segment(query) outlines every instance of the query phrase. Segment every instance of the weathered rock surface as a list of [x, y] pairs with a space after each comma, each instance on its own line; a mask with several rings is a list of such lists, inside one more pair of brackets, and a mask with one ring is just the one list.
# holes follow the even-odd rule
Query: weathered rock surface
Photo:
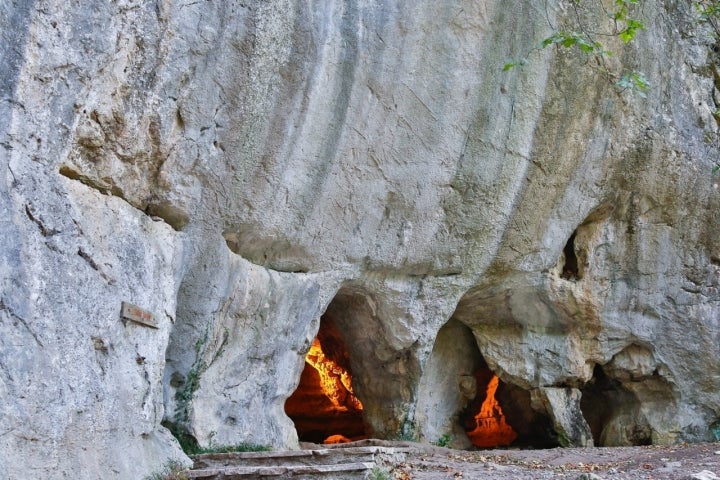
[[581, 393], [578, 389], [545, 387], [533, 390], [532, 401], [537, 404], [533, 407], [539, 411], [545, 411], [550, 414], [554, 429], [558, 436], [558, 443], [564, 447], [593, 447], [592, 433], [584, 417], [581, 407]]
[[[550, 50], [534, 55], [525, 68], [501, 73], [505, 59], [521, 55], [568, 16], [561, 2], [408, 0], [307, 2], [290, 0], [180, 2], [149, 0], [86, 3], [20, 0], [0, 4], [0, 457], [8, 478], [140, 478], [172, 458], [187, 459], [164, 425], [186, 431], [202, 445], [250, 442], [297, 448], [297, 433], [282, 407], [299, 382], [304, 357], [326, 312], [343, 332], [369, 434], [384, 438], [463, 436], [458, 423], [475, 359], [482, 358], [506, 386], [505, 399], [520, 418], [559, 419], [554, 402], [529, 402], [551, 388], [573, 393], [572, 415], [581, 411], [596, 445], [711, 440], [710, 426], [720, 418], [720, 324], [720, 195], [710, 170], [718, 154], [712, 44], [684, 2], [647, 2], [643, 13], [648, 29], [613, 62], [644, 71], [653, 85], [646, 99], [620, 93], [572, 53]], [[123, 300], [154, 314], [158, 329], [120, 320]], [[452, 352], [452, 337], [437, 335], [450, 318], [467, 358]]]

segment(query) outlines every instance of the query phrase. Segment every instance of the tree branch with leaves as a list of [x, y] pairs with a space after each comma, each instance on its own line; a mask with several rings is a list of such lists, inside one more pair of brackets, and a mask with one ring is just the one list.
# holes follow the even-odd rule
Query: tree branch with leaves
[[[641, 0], [614, 0], [613, 10], [608, 10], [601, 0], [561, 0], [573, 10], [570, 28], [559, 29], [551, 24], [553, 32], [541, 41], [529, 54], [553, 47], [571, 50], [576, 49], [582, 54], [591, 58], [596, 69], [601, 73], [613, 84], [620, 89], [633, 91], [644, 97], [650, 86], [649, 82], [643, 73], [635, 71], [617, 72], [608, 66], [607, 59], [615, 54], [597, 39], [607, 37], [616, 37], [626, 44], [632, 42], [640, 31], [646, 28], [641, 20], [642, 4]], [[599, 31], [590, 29], [582, 19], [586, 10], [592, 8], [591, 3], [602, 12]], [[527, 63], [527, 56], [508, 60], [503, 67], [504, 72]]]

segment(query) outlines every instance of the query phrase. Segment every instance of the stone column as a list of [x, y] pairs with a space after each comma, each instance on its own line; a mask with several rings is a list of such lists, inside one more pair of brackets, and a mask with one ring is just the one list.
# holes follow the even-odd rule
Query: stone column
[[593, 441], [592, 434], [580, 408], [581, 392], [575, 388], [555, 388], [548, 387], [536, 389], [531, 392], [532, 407], [539, 412], [545, 411], [550, 417], [558, 437], [558, 444], [563, 447], [593, 447]]

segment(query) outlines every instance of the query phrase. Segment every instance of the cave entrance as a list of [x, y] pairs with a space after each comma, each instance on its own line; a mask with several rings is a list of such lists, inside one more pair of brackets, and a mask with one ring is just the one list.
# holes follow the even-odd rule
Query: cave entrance
[[621, 382], [607, 376], [602, 366], [596, 365], [594, 371], [592, 380], [582, 389], [581, 410], [590, 428], [595, 446], [636, 446], [652, 444], [652, 429], [642, 411], [640, 402], [635, 394], [623, 386]]
[[468, 406], [461, 417], [465, 431], [471, 443], [477, 448], [492, 448], [511, 445], [516, 447], [531, 448], [552, 448], [558, 445], [550, 420], [547, 416], [532, 409], [530, 393], [522, 388], [502, 381], [487, 365], [482, 358], [474, 374], [476, 385], [476, 396]]
[[316, 443], [339, 443], [366, 438], [366, 429], [364, 424], [362, 403], [355, 395], [352, 384], [352, 372], [349, 356], [343, 338], [332, 319], [326, 314], [321, 317], [319, 332], [306, 356], [305, 363], [298, 387], [285, 403], [285, 412], [293, 420], [300, 441]]
[[557, 440], [550, 420], [544, 412], [538, 412], [533, 409], [529, 391], [501, 379], [489, 366], [482, 354], [478, 341], [470, 327], [453, 316], [439, 331], [429, 359], [425, 367], [418, 391], [418, 406], [416, 415], [422, 440], [430, 442], [451, 438], [449, 445], [455, 448], [489, 448], [507, 446], [530, 448], [543, 448], [557, 446]]
[[464, 426], [468, 437], [474, 446], [484, 448], [503, 446], [512, 444], [519, 436], [506, 420], [503, 410], [496, 397], [500, 381], [498, 377], [485, 365], [477, 369], [474, 373], [477, 394], [465, 416]]

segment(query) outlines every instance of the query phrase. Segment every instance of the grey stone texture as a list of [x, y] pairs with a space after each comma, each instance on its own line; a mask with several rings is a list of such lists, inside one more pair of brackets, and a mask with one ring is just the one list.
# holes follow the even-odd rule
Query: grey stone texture
[[[479, 355], [504, 383], [546, 401], [532, 404], [575, 440], [605, 445], [712, 440], [709, 426], [720, 418], [720, 194], [711, 169], [718, 156], [714, 46], [706, 26], [694, 22], [687, 2], [646, 2], [642, 14], [648, 27], [630, 47], [607, 41], [616, 52], [608, 67], [643, 70], [652, 85], [645, 98], [620, 92], [578, 54], [553, 48], [531, 54], [525, 68], [501, 72], [505, 59], [524, 55], [556, 25], [570, 25], [566, 2], [533, 0], [233, 1], [118, 0], [113, 2], [20, 0], [0, 4], [0, 457], [6, 478], [141, 478], [173, 459], [188, 461], [165, 426], [191, 433], [201, 445], [247, 442], [295, 448], [299, 439], [282, 406], [297, 385], [305, 356], [326, 310], [344, 334], [370, 434], [377, 437], [437, 439], [451, 433], [458, 445], [468, 444], [456, 421], [473, 386], [467, 370]], [[154, 313], [158, 329], [119, 319], [123, 300]], [[453, 351], [452, 331], [458, 332], [458, 353]]]
[[584, 417], [580, 403], [582, 394], [578, 389], [570, 388], [557, 388], [547, 387], [533, 390], [532, 401], [537, 405], [533, 406], [538, 410], [548, 412], [552, 420], [554, 429], [558, 436], [558, 444], [563, 447], [590, 447], [594, 446], [591, 430]]

